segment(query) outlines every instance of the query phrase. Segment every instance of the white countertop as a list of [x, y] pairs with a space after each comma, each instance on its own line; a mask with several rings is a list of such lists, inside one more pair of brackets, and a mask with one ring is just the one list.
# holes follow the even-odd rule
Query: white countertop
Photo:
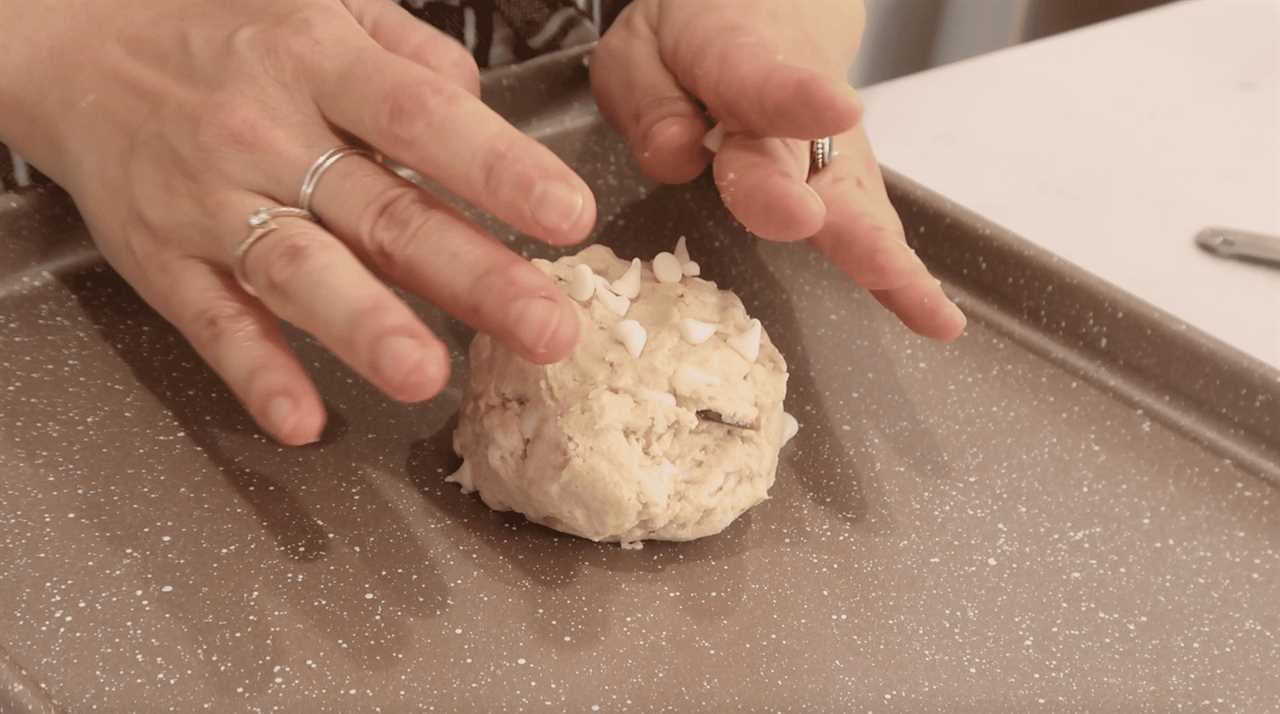
[[1188, 0], [874, 86], [864, 89], [867, 127], [881, 162], [1257, 358], [1280, 368], [1280, 270], [1212, 257], [1191, 242], [1196, 231], [1213, 224], [1280, 235], [1280, 0]]

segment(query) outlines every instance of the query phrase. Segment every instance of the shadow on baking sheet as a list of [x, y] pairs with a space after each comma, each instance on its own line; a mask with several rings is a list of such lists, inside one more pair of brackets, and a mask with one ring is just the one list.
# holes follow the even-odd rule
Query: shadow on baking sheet
[[[531, 612], [550, 607], [555, 598], [589, 595], [592, 607], [575, 615], [575, 649], [605, 641], [618, 626], [618, 610], [610, 604], [633, 599], [621, 590], [632, 580], [622, 577], [593, 577], [596, 572], [622, 575], [640, 573], [666, 577], [669, 582], [685, 582], [691, 577], [705, 579], [708, 572], [714, 572], [718, 596], [715, 600], [677, 600], [673, 604], [692, 618], [703, 620], [717, 618], [746, 605], [747, 595], [744, 555], [752, 548], [763, 547], [751, 513], [743, 516], [720, 535], [686, 543], [648, 542], [641, 551], [624, 550], [617, 543], [597, 543], [534, 524], [517, 513], [492, 511], [474, 494], [463, 494], [458, 485], [445, 483], [438, 466], [446, 462], [452, 470], [460, 464], [451, 447], [455, 420], [430, 437], [414, 443], [406, 467], [407, 476], [421, 495], [439, 511], [449, 514], [455, 525], [440, 532], [460, 548], [471, 550], [478, 544], [486, 554], [471, 561], [488, 579], [502, 583], [525, 599]], [[552, 621], [532, 619], [528, 623], [545, 642], [562, 647], [563, 628]]]
[[[168, 478], [143, 478], [118, 484], [126, 497], [93, 501], [85, 508], [101, 513], [101, 522], [117, 527], [101, 534], [124, 550], [144, 539], [139, 529], [156, 522], [182, 524], [191, 520], [190, 503], [225, 501], [226, 487], [202, 476], [205, 463], [233, 490], [234, 497], [247, 506], [274, 547], [273, 565], [259, 561], [257, 554], [218, 552], [199, 541], [182, 554], [151, 566], [165, 582], [202, 583], [199, 599], [166, 599], [165, 605], [216, 661], [278, 661], [284, 657], [267, 623], [273, 620], [267, 602], [257, 604], [258, 589], [271, 590], [278, 608], [281, 600], [325, 639], [341, 645], [354, 662], [375, 669], [412, 646], [407, 618], [433, 617], [445, 607], [447, 588], [432, 559], [403, 518], [342, 445], [350, 427], [342, 412], [356, 397], [350, 380], [326, 379], [321, 389], [330, 399], [328, 424], [318, 446], [284, 449], [265, 438], [235, 398], [176, 330], [162, 320], [111, 270], [101, 265], [58, 277], [104, 341], [177, 422], [181, 436], [203, 460]], [[261, 692], [271, 687], [270, 674], [225, 674], [210, 666], [210, 678]], [[212, 613], [237, 613], [247, 608], [258, 615], [236, 619], [237, 637], [232, 641]], [[264, 571], [300, 573], [288, 587], [271, 588]], [[376, 613], [358, 606], [371, 586], [378, 590], [382, 609]], [[151, 503], [146, 520], [138, 519], [132, 509], [139, 503]], [[207, 577], [213, 569], [224, 572], [225, 577]]]

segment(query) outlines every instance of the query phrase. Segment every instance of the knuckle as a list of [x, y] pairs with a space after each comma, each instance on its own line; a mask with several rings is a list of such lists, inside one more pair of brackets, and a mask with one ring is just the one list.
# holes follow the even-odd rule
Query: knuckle
[[249, 309], [234, 301], [224, 298], [214, 300], [200, 305], [190, 314], [187, 320], [188, 336], [200, 351], [210, 351], [226, 343], [242, 340], [247, 336], [257, 334], [258, 328], [256, 319]]
[[459, 45], [451, 45], [449, 49], [444, 51], [444, 55], [440, 61], [440, 71], [464, 87], [475, 88], [479, 86], [480, 78], [480, 71], [474, 56]]
[[843, 225], [834, 230], [827, 228], [820, 232], [814, 239], [817, 244], [828, 256], [832, 260], [851, 269], [856, 272], [855, 278], [865, 272], [868, 255], [866, 242], [858, 238], [857, 233], [852, 233]]
[[315, 272], [329, 251], [328, 241], [320, 240], [311, 231], [282, 229], [276, 235], [269, 238], [255, 250], [260, 250], [257, 274], [262, 282], [256, 287], [276, 293], [284, 292], [305, 275]]
[[241, 27], [233, 36], [232, 40], [237, 49], [242, 50], [242, 56], [255, 58], [260, 70], [283, 86], [292, 86], [308, 68], [332, 55], [332, 43], [340, 39], [341, 25], [334, 22], [338, 17], [333, 8], [324, 3], [312, 3], [296, 9], [268, 22]]
[[885, 234], [876, 240], [875, 245], [867, 247], [862, 253], [858, 262], [861, 266], [859, 281], [875, 289], [886, 289], [901, 286], [918, 277], [919, 262], [908, 259], [910, 252], [900, 241]]
[[749, 21], [743, 18], [722, 18], [682, 37], [683, 41], [674, 52], [678, 66], [689, 67], [695, 90], [700, 94], [715, 98], [721, 102], [731, 102], [738, 98], [740, 85], [733, 80], [740, 75], [744, 56], [772, 56], [776, 53], [761, 40], [757, 39], [758, 34]]
[[429, 243], [443, 214], [437, 209], [429, 205], [418, 188], [408, 183], [384, 189], [367, 205], [359, 224], [359, 233], [365, 250], [371, 262], [393, 279], [412, 253]]
[[511, 193], [507, 189], [515, 178], [521, 175], [521, 172], [512, 169], [522, 163], [517, 160], [517, 147], [512, 139], [503, 139], [486, 143], [486, 148], [482, 150], [476, 164], [477, 187], [482, 195], [501, 198]]
[[[418, 331], [417, 325], [411, 315], [406, 314], [403, 303], [391, 295], [375, 294], [353, 310], [345, 331], [349, 349], [355, 352], [367, 351], [370, 347], [375, 351], [386, 337], [401, 334], [411, 334]], [[370, 355], [371, 363], [374, 355]]]
[[401, 85], [393, 89], [378, 110], [374, 125], [392, 141], [404, 144], [417, 144], [424, 134], [431, 134], [445, 126], [451, 116], [456, 116], [464, 107], [470, 95], [460, 87], [431, 78]]
[[665, 120], [675, 117], [686, 117], [695, 121], [704, 121], [702, 116], [685, 96], [677, 95], [648, 96], [636, 103], [631, 114], [627, 119], [631, 132], [627, 140], [634, 146], [646, 150], [656, 148], [644, 144], [650, 130]]
[[526, 285], [546, 278], [539, 273], [537, 279], [525, 273], [529, 270], [536, 272], [538, 270], [522, 260], [516, 258], [493, 266], [481, 273], [473, 284], [467, 297], [467, 308], [471, 314], [480, 316], [483, 321], [490, 322], [500, 320], [511, 301], [513, 292], [513, 286]]
[[875, 244], [866, 246], [858, 257], [857, 262], [861, 264], [863, 277], [865, 280], [880, 284], [895, 278], [900, 269], [900, 262], [897, 257], [901, 249], [878, 240]]

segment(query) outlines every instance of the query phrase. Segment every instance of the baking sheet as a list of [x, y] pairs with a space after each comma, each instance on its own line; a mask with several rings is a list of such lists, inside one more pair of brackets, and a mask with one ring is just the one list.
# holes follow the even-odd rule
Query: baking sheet
[[[601, 198], [598, 238], [624, 254], [650, 256], [684, 234], [707, 276], [739, 292], [787, 357], [791, 370], [788, 404], [803, 428], [783, 455], [773, 496], [718, 537], [632, 552], [564, 536], [487, 509], [442, 480], [456, 463], [448, 444], [465, 364], [441, 398], [418, 407], [389, 403], [306, 339], [294, 339], [330, 406], [332, 424], [319, 446], [285, 450], [264, 439], [190, 348], [97, 259], [69, 202], [49, 189], [0, 199], [0, 711], [371, 711], [1262, 711], [1280, 708], [1280, 510], [1273, 481], [1280, 465], [1280, 376], [897, 176], [892, 191], [918, 249], [974, 318], [964, 339], [945, 347], [914, 337], [807, 247], [752, 240], [724, 213], [709, 183], [657, 188], [637, 176], [620, 144], [591, 111], [580, 57], [565, 55], [487, 78], [488, 98], [579, 168]], [[416, 306], [459, 356], [470, 331], [427, 306]], [[553, 253], [520, 240], [529, 255]]]

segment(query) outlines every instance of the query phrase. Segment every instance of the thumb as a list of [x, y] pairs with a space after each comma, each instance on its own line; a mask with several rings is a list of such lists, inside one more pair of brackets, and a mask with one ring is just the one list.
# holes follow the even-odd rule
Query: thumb
[[708, 126], [702, 110], [694, 99], [683, 89], [662, 60], [653, 26], [647, 16], [651, 4], [643, 3], [628, 7], [601, 41], [592, 56], [590, 71], [593, 91], [604, 118], [625, 138], [642, 170], [653, 179], [665, 183], [684, 183], [700, 175], [709, 163], [712, 155], [701, 145]]
[[693, 94], [730, 131], [758, 136], [810, 140], [836, 135], [852, 129], [861, 118], [861, 105], [844, 74], [861, 31], [859, 3], [849, 0], [811, 0], [783, 3], [772, 0], [701, 0], [696, 3], [669, 2], [652, 4], [661, 10], [650, 13], [661, 56], [681, 85]]

